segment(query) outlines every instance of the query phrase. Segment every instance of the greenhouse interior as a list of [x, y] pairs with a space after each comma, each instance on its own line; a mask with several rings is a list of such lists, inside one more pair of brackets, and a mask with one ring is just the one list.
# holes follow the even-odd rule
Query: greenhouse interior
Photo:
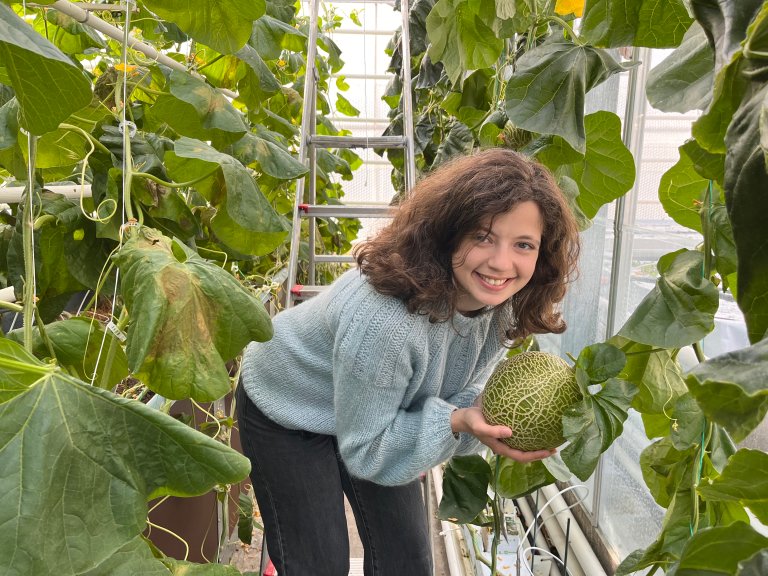
[[768, 0], [108, 0], [91, 2], [2, 0], [0, 21], [0, 575], [20, 575], [555, 576], [651, 575], [768, 576], [768, 27]]

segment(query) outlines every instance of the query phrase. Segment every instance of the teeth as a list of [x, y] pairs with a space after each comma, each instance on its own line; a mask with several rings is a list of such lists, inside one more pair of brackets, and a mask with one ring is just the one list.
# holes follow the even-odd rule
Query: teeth
[[494, 286], [499, 286], [505, 283], [507, 279], [496, 279], [481, 275], [480, 275], [483, 280], [487, 283]]

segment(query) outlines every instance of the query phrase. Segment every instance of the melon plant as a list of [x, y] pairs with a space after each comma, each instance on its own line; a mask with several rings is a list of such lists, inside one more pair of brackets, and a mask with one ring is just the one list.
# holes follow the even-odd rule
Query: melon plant
[[509, 426], [513, 431], [513, 436], [502, 440], [510, 447], [525, 451], [556, 448], [564, 442], [562, 416], [568, 407], [582, 398], [573, 369], [564, 360], [552, 354], [538, 351], [528, 351], [504, 360], [496, 368], [486, 384], [482, 399], [482, 411], [487, 421], [492, 424]]

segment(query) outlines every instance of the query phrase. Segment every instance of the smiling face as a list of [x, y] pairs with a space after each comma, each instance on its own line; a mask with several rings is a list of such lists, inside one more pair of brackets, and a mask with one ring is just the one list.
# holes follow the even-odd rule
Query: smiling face
[[488, 306], [500, 305], [524, 287], [530, 280], [534, 272], [539, 253], [543, 228], [543, 221], [538, 205], [532, 201], [526, 201], [517, 205], [510, 211], [499, 215], [486, 223], [481, 229], [461, 241], [453, 257], [453, 274], [460, 291], [457, 308], [459, 312], [470, 312]]

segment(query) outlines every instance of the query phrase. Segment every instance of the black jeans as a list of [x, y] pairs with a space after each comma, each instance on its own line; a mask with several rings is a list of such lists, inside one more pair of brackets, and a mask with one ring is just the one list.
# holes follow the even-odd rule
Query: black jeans
[[422, 490], [419, 480], [400, 486], [383, 486], [351, 476], [342, 461], [335, 437], [285, 428], [270, 420], [249, 399], [240, 385], [237, 394], [237, 408], [241, 441], [244, 453], [252, 463], [251, 478], [265, 529], [269, 555], [280, 576], [347, 576], [349, 571], [349, 547], [344, 500], [344, 494], [350, 503], [365, 552], [364, 571], [366, 576], [432, 576], [432, 555]]

